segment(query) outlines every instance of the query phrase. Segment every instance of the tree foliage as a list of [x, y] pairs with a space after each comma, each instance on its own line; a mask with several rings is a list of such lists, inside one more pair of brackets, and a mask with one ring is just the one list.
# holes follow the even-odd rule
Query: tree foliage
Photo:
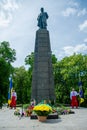
[[16, 89], [17, 95], [17, 103], [29, 103], [30, 102], [31, 90], [31, 82], [30, 77], [28, 71], [27, 72], [23, 66], [19, 67], [21, 68], [15, 68], [13, 78], [13, 82], [14, 86], [12, 86]]
[[79, 89], [78, 82], [81, 81], [82, 83], [84, 92], [85, 92], [87, 84], [86, 82], [87, 72], [87, 55], [78, 54], [78, 55], [75, 54], [73, 55], [72, 56], [63, 58], [62, 60], [57, 62], [57, 64], [55, 64], [54, 71], [55, 71], [54, 75], [55, 79], [55, 87], [56, 95], [58, 102], [65, 103], [69, 103], [69, 96], [71, 89], [72, 88], [74, 87], [79, 93]]
[[3, 41], [5, 42], [1, 42], [0, 45], [0, 104], [2, 104], [2, 100], [4, 100], [4, 102], [7, 98], [8, 89], [9, 85], [9, 76], [11, 72], [13, 69], [12, 64], [11, 66], [11, 62], [13, 62], [17, 59], [15, 57], [16, 53], [15, 50], [10, 48], [10, 46], [9, 42]]
[[15, 50], [10, 48], [9, 42], [4, 41], [0, 43], [0, 57], [2, 57], [6, 62], [10, 63], [15, 61], [16, 60], [15, 55], [16, 57], [16, 53]]

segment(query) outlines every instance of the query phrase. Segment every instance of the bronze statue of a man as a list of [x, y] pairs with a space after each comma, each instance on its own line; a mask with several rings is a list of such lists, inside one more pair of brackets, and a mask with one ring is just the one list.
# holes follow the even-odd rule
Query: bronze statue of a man
[[41, 12], [38, 17], [37, 20], [38, 20], [38, 24], [39, 28], [43, 29], [47, 29], [47, 22], [48, 16], [47, 12], [44, 12], [44, 8], [41, 8]]

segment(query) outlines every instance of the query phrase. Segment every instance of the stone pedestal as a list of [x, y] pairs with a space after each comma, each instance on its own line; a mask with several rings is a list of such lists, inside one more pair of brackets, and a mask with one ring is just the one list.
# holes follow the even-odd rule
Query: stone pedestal
[[55, 99], [54, 88], [54, 81], [52, 67], [51, 51], [50, 43], [49, 32], [49, 31], [45, 29], [39, 29], [38, 31], [37, 29], [36, 36], [35, 44], [34, 59], [34, 65], [32, 79], [32, 89], [31, 98], [36, 100], [36, 103], [38, 103], [42, 101], [43, 100], [53, 100]]

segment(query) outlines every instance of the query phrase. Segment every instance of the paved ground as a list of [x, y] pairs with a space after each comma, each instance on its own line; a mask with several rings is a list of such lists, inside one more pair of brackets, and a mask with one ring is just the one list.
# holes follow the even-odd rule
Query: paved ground
[[1, 110], [0, 108], [0, 130], [87, 130], [87, 108], [85, 108], [73, 109], [74, 112], [75, 110], [75, 114], [63, 115], [61, 115], [59, 119], [50, 119], [43, 123], [38, 121], [39, 120], [32, 120], [28, 117], [22, 117], [20, 120], [19, 117], [14, 115], [14, 110], [12, 110], [8, 108], [4, 108]]

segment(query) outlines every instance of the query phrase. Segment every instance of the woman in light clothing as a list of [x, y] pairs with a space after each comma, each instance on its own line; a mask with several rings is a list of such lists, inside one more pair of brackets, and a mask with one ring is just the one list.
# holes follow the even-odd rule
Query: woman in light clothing
[[73, 109], [74, 107], [78, 108], [78, 102], [77, 97], [78, 93], [74, 90], [74, 87], [70, 93], [71, 105]]
[[11, 102], [10, 107], [12, 108], [16, 108], [16, 105], [17, 95], [15, 91], [16, 90], [12, 90]]

